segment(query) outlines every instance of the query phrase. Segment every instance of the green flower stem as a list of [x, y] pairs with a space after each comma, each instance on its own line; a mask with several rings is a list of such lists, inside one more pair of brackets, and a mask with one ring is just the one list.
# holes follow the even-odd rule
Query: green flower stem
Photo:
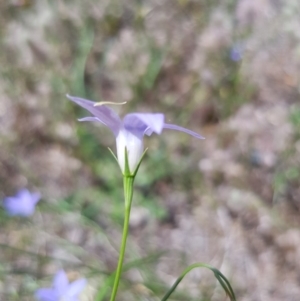
[[124, 258], [128, 233], [129, 227], [129, 222], [133, 191], [134, 175], [125, 174], [123, 178], [124, 187], [125, 207], [125, 216], [123, 229], [122, 240], [120, 249], [120, 253], [118, 263], [118, 265], [116, 270], [114, 283], [111, 296], [110, 301], [114, 301], [115, 300], [119, 284]]

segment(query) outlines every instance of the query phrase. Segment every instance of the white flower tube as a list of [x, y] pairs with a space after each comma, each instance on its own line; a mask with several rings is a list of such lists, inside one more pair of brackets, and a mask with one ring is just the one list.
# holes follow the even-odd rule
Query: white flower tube
[[140, 160], [144, 150], [143, 141], [143, 137], [139, 137], [131, 132], [126, 130], [127, 129], [121, 129], [118, 134], [116, 138], [117, 154], [118, 161], [121, 169], [124, 174], [125, 170], [125, 148], [127, 149], [128, 163], [130, 171], [130, 173], [134, 173], [135, 170]]

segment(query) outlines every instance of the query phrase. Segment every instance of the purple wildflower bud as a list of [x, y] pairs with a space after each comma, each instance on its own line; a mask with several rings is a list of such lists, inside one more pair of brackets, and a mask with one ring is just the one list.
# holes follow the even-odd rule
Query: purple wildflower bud
[[25, 189], [21, 189], [15, 196], [7, 197], [4, 199], [3, 206], [6, 212], [11, 216], [21, 216], [26, 217], [30, 216], [34, 213], [36, 204], [38, 203], [41, 197], [39, 193], [31, 193], [29, 190]]
[[116, 139], [118, 162], [123, 173], [125, 170], [125, 148], [127, 149], [127, 153], [130, 173], [134, 173], [144, 151], [143, 138], [145, 134], [149, 136], [154, 132], [157, 134], [161, 134], [164, 129], [170, 129], [184, 132], [199, 139], [203, 139], [205, 138], [195, 132], [176, 125], [165, 123], [164, 119], [164, 114], [160, 113], [132, 113], [128, 114], [121, 120], [117, 114], [111, 109], [105, 105], [100, 103], [96, 103], [82, 98], [66, 95], [69, 99], [87, 110], [95, 116], [93, 117], [86, 117], [78, 120], [81, 121], [94, 121], [99, 122], [107, 126], [113, 133]]
[[78, 296], [86, 285], [86, 279], [79, 279], [71, 283], [69, 283], [66, 273], [62, 270], [58, 271], [53, 279], [52, 288], [42, 288], [37, 290], [35, 294], [35, 298], [39, 301], [78, 301]]
[[241, 60], [242, 60], [244, 52], [244, 48], [241, 43], [237, 43], [231, 48], [230, 53], [230, 59], [235, 62], [237, 62]]

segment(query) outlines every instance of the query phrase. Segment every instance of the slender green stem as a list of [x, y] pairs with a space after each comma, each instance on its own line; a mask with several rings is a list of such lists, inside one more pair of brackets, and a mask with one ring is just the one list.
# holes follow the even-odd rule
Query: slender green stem
[[130, 175], [124, 175], [123, 179], [124, 183], [124, 187], [125, 207], [125, 216], [123, 229], [122, 240], [120, 249], [120, 253], [119, 257], [118, 264], [115, 275], [116, 275], [115, 278], [111, 296], [110, 301], [114, 301], [116, 296], [122, 271], [122, 269], [124, 258], [128, 233], [129, 226], [129, 222], [131, 206], [133, 193], [133, 188], [134, 176]]

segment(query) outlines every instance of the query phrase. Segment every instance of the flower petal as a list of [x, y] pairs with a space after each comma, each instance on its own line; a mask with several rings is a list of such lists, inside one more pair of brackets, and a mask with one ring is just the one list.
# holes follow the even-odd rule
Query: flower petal
[[171, 124], [164, 124], [163, 128], [168, 129], [170, 129], [184, 132], [190, 135], [191, 135], [196, 138], [201, 139], [205, 139], [204, 137], [195, 132], [190, 130], [177, 125]]
[[17, 199], [13, 197], [8, 197], [4, 199], [3, 206], [8, 215], [13, 216], [18, 215], [20, 210], [19, 209], [19, 203]]
[[17, 193], [15, 197], [18, 198], [30, 198], [31, 196], [31, 194], [29, 190], [24, 188], [22, 189], [20, 189]]
[[99, 118], [95, 117], [86, 117], [78, 119], [78, 121], [83, 122], [100, 122], [104, 124]]
[[[115, 135], [116, 136], [121, 126], [121, 121], [119, 117], [113, 110], [108, 107], [104, 105], [94, 107], [95, 102], [81, 98], [68, 95], [67, 96], [69, 99], [87, 110], [100, 120], [97, 121], [100, 121], [109, 128], [111, 129], [111, 130]], [[86, 120], [81, 120], [84, 121], [88, 121]], [[93, 120], [96, 121], [98, 120]]]
[[135, 170], [141, 158], [144, 149], [143, 144], [143, 132], [133, 131], [129, 131], [125, 129], [121, 129], [116, 139], [117, 151], [117, 156], [120, 167], [124, 174], [126, 168], [125, 165], [125, 148], [127, 149], [128, 163], [130, 172], [134, 173]]
[[124, 128], [129, 131], [142, 133], [143, 135], [146, 134], [150, 136], [153, 132], [160, 134], [162, 133], [164, 122], [164, 114], [160, 113], [130, 113], [132, 114], [128, 114], [124, 117], [123, 124]]
[[68, 287], [69, 283], [66, 273], [65, 274], [64, 270], [61, 270], [55, 274], [53, 281], [53, 287], [56, 292], [60, 295], [64, 294], [66, 291]]
[[3, 206], [7, 213], [12, 216], [17, 216], [17, 215], [25, 217], [27, 217], [33, 214], [35, 209], [35, 206], [40, 199], [40, 194], [38, 193], [31, 193], [29, 190], [25, 189], [20, 189], [15, 196], [5, 198], [3, 204]]
[[68, 289], [64, 295], [64, 297], [67, 299], [65, 300], [70, 300], [67, 298], [73, 298], [80, 294], [82, 290], [83, 290], [87, 283], [86, 279], [79, 279], [71, 283], [68, 287]]
[[22, 204], [25, 210], [27, 208], [29, 212], [33, 213], [35, 208], [36, 203], [37, 204], [41, 197], [40, 193], [31, 193], [30, 191], [26, 189], [22, 189], [22, 190], [18, 192], [17, 197], [18, 195], [20, 204]]
[[57, 301], [59, 297], [57, 293], [54, 289], [48, 288], [40, 288], [42, 289], [38, 289], [35, 294], [35, 298], [40, 301]]

